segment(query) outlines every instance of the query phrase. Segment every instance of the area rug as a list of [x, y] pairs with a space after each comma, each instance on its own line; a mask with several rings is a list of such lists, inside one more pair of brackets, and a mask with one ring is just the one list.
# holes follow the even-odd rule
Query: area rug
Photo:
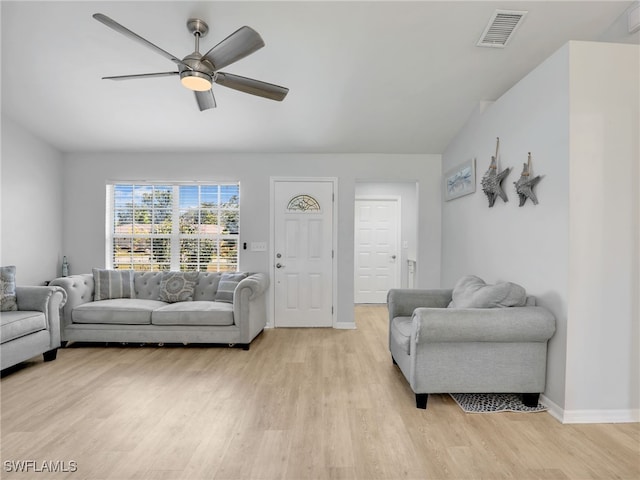
[[465, 413], [481, 413], [512, 412], [535, 412], [546, 411], [547, 407], [540, 404], [536, 407], [528, 407], [522, 403], [521, 396], [516, 394], [496, 394], [491, 393], [487, 394], [449, 394]]

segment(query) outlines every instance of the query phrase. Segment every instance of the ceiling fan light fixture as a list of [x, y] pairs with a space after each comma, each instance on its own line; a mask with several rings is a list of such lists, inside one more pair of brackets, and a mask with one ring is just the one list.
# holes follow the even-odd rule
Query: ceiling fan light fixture
[[177, 65], [178, 71], [152, 73], [103, 77], [103, 79], [116, 80], [163, 77], [179, 75], [183, 86], [194, 92], [198, 106], [201, 111], [217, 107], [211, 86], [214, 82], [237, 91], [281, 102], [289, 92], [288, 88], [237, 75], [220, 72], [217, 69], [224, 68], [265, 46], [264, 42], [258, 33], [248, 26], [243, 26], [220, 42], [203, 55], [199, 51], [199, 40], [208, 33], [208, 26], [203, 20], [189, 19], [186, 26], [195, 39], [195, 51], [181, 59], [155, 45], [102, 13], [95, 13], [93, 18], [119, 33], [153, 50]]
[[201, 72], [195, 71], [183, 71], [180, 75], [182, 85], [186, 88], [193, 91], [206, 91], [211, 89], [212, 85], [212, 80], [211, 76]]

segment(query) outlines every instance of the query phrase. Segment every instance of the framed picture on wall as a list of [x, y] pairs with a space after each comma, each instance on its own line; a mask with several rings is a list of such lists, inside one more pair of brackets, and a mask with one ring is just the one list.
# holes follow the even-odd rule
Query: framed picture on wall
[[446, 201], [452, 200], [459, 197], [470, 194], [475, 192], [476, 188], [475, 158], [466, 161], [452, 168], [445, 173], [443, 177], [443, 189]]

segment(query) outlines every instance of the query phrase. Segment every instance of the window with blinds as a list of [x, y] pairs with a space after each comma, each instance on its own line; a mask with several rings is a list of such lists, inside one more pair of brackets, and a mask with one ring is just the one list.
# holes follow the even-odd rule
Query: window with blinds
[[239, 209], [239, 184], [150, 184], [116, 183], [107, 186], [108, 208], [108, 261], [114, 269], [193, 271], [238, 271]]

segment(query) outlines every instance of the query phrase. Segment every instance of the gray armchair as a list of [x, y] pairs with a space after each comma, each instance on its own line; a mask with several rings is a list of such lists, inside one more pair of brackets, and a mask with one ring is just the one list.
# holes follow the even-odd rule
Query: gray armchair
[[4, 311], [0, 313], [0, 369], [5, 369], [43, 353], [44, 361], [50, 361], [56, 358], [57, 350], [60, 345], [60, 309], [66, 301], [66, 293], [61, 287], [37, 286], [17, 286], [15, 290], [18, 309], [13, 311]]
[[389, 346], [394, 364], [398, 366], [415, 394], [417, 408], [426, 408], [429, 393], [522, 393], [525, 405], [537, 406], [540, 393], [545, 390], [547, 354], [547, 343], [555, 331], [555, 318], [547, 308], [536, 306], [534, 297], [526, 297], [525, 305], [505, 308], [447, 308], [452, 301], [453, 290], [422, 290], [394, 289], [388, 292], [389, 327]]

